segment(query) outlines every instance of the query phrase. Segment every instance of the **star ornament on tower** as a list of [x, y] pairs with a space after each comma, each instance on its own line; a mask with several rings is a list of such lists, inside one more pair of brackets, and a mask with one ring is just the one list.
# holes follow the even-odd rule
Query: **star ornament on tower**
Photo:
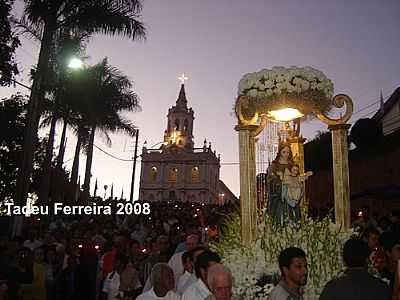
[[186, 77], [185, 73], [181, 73], [183, 74], [179, 77], [178, 78], [181, 82], [181, 84], [184, 84], [186, 80], [190, 79], [187, 77]]

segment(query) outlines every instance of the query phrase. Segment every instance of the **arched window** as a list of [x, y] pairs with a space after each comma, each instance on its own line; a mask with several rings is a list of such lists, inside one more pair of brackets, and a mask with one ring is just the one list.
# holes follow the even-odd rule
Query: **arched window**
[[174, 123], [174, 130], [179, 130], [179, 126], [180, 128], [179, 124], [179, 122], [180, 124], [179, 119], [176, 119]]
[[169, 169], [168, 180], [170, 182], [175, 182], [177, 181], [178, 173], [178, 168], [174, 167]]
[[186, 132], [188, 131], [188, 120], [186, 119], [185, 118], [184, 123], [183, 131]]
[[151, 166], [150, 173], [150, 182], [155, 182], [157, 181], [157, 177], [158, 173], [157, 167], [153, 166], [152, 168]]
[[195, 166], [193, 168], [192, 166], [191, 174], [191, 178], [193, 183], [196, 183], [200, 181], [199, 167]]

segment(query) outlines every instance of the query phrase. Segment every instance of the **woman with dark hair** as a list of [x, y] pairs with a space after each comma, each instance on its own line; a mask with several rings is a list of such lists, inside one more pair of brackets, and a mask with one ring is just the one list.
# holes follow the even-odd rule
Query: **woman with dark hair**
[[294, 164], [292, 152], [289, 144], [284, 143], [280, 143], [278, 151], [277, 156], [268, 169], [267, 174], [267, 184], [268, 206], [268, 211], [274, 222], [274, 223], [278, 224], [283, 225], [284, 220], [288, 217], [288, 206], [285, 202], [282, 196], [282, 182], [285, 172], [289, 172]]

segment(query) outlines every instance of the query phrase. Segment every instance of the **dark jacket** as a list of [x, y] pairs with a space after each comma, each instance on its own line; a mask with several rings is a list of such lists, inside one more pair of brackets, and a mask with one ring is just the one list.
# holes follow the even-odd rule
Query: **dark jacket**
[[349, 268], [344, 275], [336, 279], [329, 281], [324, 288], [319, 299], [320, 300], [391, 300], [390, 290], [386, 283], [381, 280], [370, 275], [365, 268]]

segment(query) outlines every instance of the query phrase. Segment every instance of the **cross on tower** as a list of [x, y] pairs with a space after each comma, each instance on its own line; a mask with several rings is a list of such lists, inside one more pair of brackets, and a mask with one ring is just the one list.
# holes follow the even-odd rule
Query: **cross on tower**
[[187, 78], [183, 72], [182, 75], [179, 77], [178, 78], [181, 82], [183, 85], [187, 79], [188, 81], [188, 76]]

